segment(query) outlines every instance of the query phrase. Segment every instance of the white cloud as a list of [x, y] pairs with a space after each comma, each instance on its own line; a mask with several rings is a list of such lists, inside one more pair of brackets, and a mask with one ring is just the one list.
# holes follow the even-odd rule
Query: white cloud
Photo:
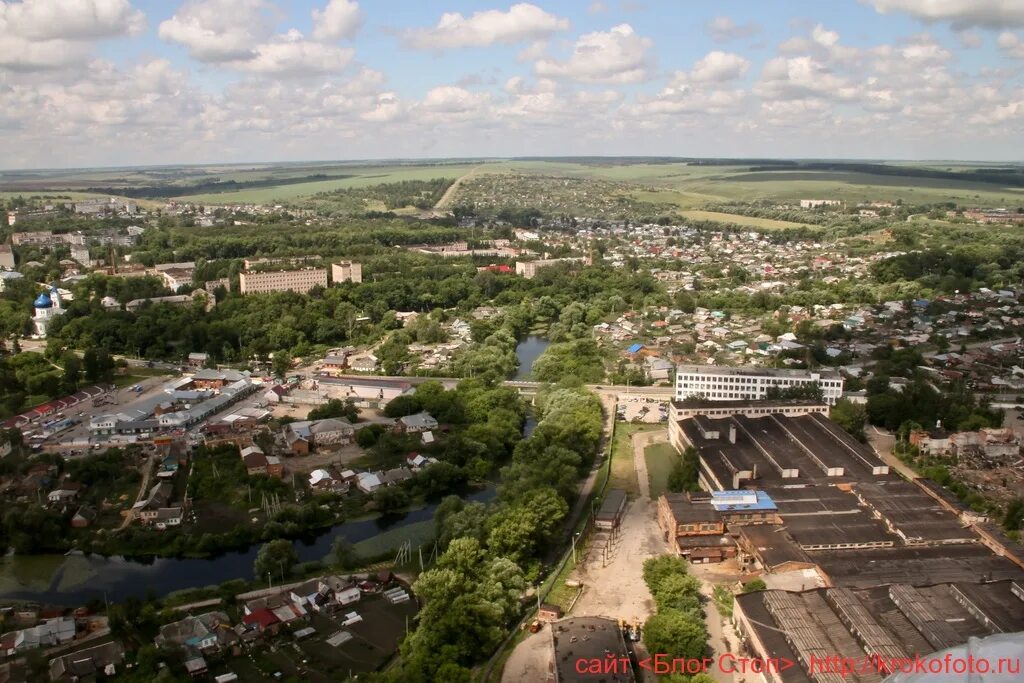
[[739, 55], [716, 50], [709, 53], [695, 63], [693, 68], [689, 74], [689, 79], [695, 82], [719, 82], [737, 79], [746, 73], [750, 65], [748, 60]]
[[[190, 0], [173, 16], [159, 25], [159, 34], [162, 39], [180, 44], [187, 48], [191, 56], [200, 61], [219, 64], [229, 68], [257, 74], [298, 76], [315, 75], [344, 69], [354, 57], [354, 49], [308, 39], [295, 28], [282, 34], [272, 35], [271, 13], [274, 8], [264, 0]], [[352, 10], [352, 5], [341, 7], [333, 1], [322, 12], [314, 11], [314, 31], [324, 35], [340, 35], [359, 27], [350, 23], [355, 20], [342, 10]]]
[[235, 68], [250, 72], [274, 75], [313, 75], [341, 70], [349, 64], [355, 52], [352, 48], [344, 48], [306, 40], [301, 33], [294, 29], [283, 35], [278, 36], [266, 43], [256, 46], [253, 56], [249, 59], [231, 63]]
[[1024, 59], [1024, 41], [1015, 33], [1007, 31], [1000, 34], [997, 39], [997, 45], [1004, 53], [1013, 58], [1018, 59]]
[[589, 4], [587, 10], [589, 14], [600, 14], [608, 11], [608, 7], [605, 3], [600, 0], [595, 0]]
[[360, 119], [367, 121], [381, 123], [394, 121], [405, 115], [405, 109], [399, 97], [393, 91], [379, 94], [374, 108], [361, 114]]
[[358, 32], [364, 20], [364, 15], [357, 2], [350, 0], [330, 0], [323, 10], [313, 9], [312, 14], [314, 24], [313, 37], [318, 40], [352, 39]]
[[145, 27], [145, 17], [142, 12], [134, 8], [128, 0], [31, 0], [22, 2], [0, 2], [0, 32], [34, 40], [94, 40], [138, 33]]
[[407, 30], [403, 35], [406, 44], [415, 49], [441, 51], [447, 49], [474, 47], [485, 47], [497, 44], [511, 44], [542, 39], [569, 28], [569, 21], [551, 14], [536, 6], [528, 3], [519, 3], [510, 7], [508, 11], [490, 10], [476, 12], [467, 18], [460, 13], [445, 13], [434, 28]]
[[254, 58], [256, 44], [269, 37], [272, 29], [267, 16], [268, 6], [264, 0], [188, 0], [173, 16], [159, 25], [158, 32], [159, 38], [185, 46], [193, 58], [205, 62], [225, 62]]
[[903, 12], [925, 22], [949, 22], [956, 28], [980, 27], [995, 28], [1024, 25], [1024, 3], [1019, 0], [860, 0], [872, 5], [877, 11], [884, 14], [895, 11]]
[[833, 73], [822, 63], [809, 56], [800, 56], [792, 58], [778, 57], [769, 60], [763, 67], [761, 78], [754, 88], [755, 93], [767, 99], [778, 100], [795, 100], [810, 97], [833, 97], [844, 93], [849, 94], [850, 87], [848, 83]]
[[983, 43], [983, 39], [980, 33], [974, 30], [961, 30], [956, 33], [960, 45], [968, 49], [974, 49], [980, 47]]
[[649, 77], [650, 64], [647, 53], [653, 44], [650, 39], [639, 36], [629, 24], [621, 24], [606, 32], [593, 32], [579, 37], [568, 60], [562, 61], [543, 59], [536, 62], [534, 69], [538, 76], [556, 78], [566, 78], [583, 82], [621, 84], [642, 81]]
[[742, 24], [736, 24], [732, 17], [721, 15], [713, 18], [707, 25], [708, 32], [712, 39], [720, 43], [742, 38], [750, 37], [757, 34], [761, 31], [761, 27], [756, 23], [750, 22]]
[[0, 68], [15, 71], [30, 71], [54, 69], [84, 62], [91, 52], [91, 41], [136, 34], [145, 27], [145, 17], [126, 0], [37, 0], [33, 2], [0, 2]]
[[89, 50], [87, 44], [62, 40], [33, 41], [11, 34], [0, 34], [0, 69], [28, 72], [55, 69], [69, 65], [84, 59], [88, 56]]

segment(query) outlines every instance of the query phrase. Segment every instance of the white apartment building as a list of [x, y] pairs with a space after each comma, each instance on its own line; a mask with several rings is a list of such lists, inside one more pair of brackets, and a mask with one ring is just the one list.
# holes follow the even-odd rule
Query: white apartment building
[[292, 291], [300, 293], [307, 293], [316, 286], [326, 287], [328, 283], [328, 276], [326, 268], [307, 268], [309, 269], [260, 272], [243, 271], [239, 275], [240, 293], [244, 294], [273, 292], [280, 291]]
[[800, 204], [801, 208], [808, 209], [827, 207], [835, 206], [839, 206], [842, 204], [842, 200], [822, 199], [801, 199]]
[[332, 282], [337, 283], [346, 281], [350, 281], [354, 283], [362, 283], [362, 277], [361, 264], [349, 261], [342, 261], [337, 263], [332, 264]]
[[702, 397], [709, 400], [760, 400], [766, 398], [769, 388], [787, 389], [816, 383], [821, 387], [825, 403], [833, 406], [842, 395], [844, 379], [837, 371], [827, 370], [819, 371], [689, 365], [681, 365], [676, 368], [676, 401], [694, 397]]
[[516, 270], [516, 274], [527, 279], [533, 279], [539, 270], [551, 266], [561, 263], [587, 263], [587, 259], [580, 257], [567, 257], [556, 259], [544, 259], [529, 261], [520, 261], [515, 264]]

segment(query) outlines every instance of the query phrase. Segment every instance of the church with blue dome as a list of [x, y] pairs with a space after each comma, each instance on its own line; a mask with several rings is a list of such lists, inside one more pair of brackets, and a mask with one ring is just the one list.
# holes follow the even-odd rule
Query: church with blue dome
[[46, 336], [48, 327], [51, 321], [57, 316], [62, 315], [65, 311], [62, 305], [62, 300], [57, 287], [54, 283], [48, 291], [42, 293], [35, 299], [33, 304], [34, 310], [34, 318], [35, 336], [41, 338]]

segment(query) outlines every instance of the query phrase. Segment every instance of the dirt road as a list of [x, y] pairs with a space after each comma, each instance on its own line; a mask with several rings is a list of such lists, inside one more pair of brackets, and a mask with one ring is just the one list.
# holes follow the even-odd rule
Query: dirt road
[[448, 209], [458, 188], [463, 181], [473, 176], [479, 167], [474, 167], [470, 171], [456, 179], [434, 206], [434, 211], [444, 211]]

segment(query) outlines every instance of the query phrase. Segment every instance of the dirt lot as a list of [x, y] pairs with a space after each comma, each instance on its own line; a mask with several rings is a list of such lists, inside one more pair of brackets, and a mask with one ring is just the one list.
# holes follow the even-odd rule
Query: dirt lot
[[309, 455], [292, 457], [287, 458], [284, 463], [288, 473], [308, 474], [314, 470], [332, 465], [345, 465], [363, 456], [365, 451], [357, 445], [351, 444], [338, 449], [313, 453]]
[[653, 600], [642, 578], [642, 564], [645, 559], [662, 553], [666, 550], [655, 521], [655, 504], [648, 499], [640, 498], [628, 504], [620, 531], [613, 537], [609, 535], [596, 535], [585, 552], [579, 568], [573, 577], [584, 583], [584, 590], [573, 611], [575, 615], [599, 616], [644, 621], [654, 608]]

